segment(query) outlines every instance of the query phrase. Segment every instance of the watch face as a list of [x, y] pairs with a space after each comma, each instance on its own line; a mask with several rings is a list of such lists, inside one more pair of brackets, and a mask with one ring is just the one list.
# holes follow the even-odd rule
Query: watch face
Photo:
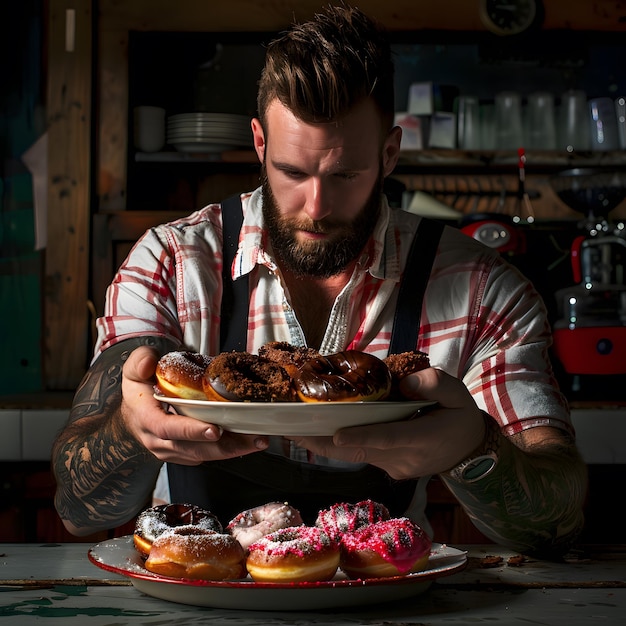
[[537, 0], [481, 0], [480, 5], [480, 16], [482, 21], [490, 31], [500, 35], [511, 35], [518, 34], [528, 29], [533, 23], [537, 15]]

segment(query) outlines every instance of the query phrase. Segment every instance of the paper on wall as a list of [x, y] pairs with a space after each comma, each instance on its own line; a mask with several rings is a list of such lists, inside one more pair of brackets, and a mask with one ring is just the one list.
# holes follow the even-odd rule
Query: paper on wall
[[47, 244], [47, 195], [48, 173], [48, 133], [46, 132], [21, 156], [22, 160], [30, 172], [32, 177], [33, 187], [33, 193], [35, 214], [34, 218], [35, 228], [35, 249], [40, 250], [45, 248]]

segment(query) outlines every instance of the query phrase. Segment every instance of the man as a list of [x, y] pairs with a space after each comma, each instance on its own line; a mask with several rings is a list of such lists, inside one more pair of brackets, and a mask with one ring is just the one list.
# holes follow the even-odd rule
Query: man
[[[240, 211], [214, 203], [180, 221], [150, 230], [130, 254], [108, 291], [92, 365], [78, 389], [68, 424], [55, 443], [52, 456], [58, 484], [56, 507], [68, 530], [78, 535], [114, 527], [133, 518], [147, 504], [162, 466], [167, 468], [171, 501], [193, 501], [209, 508], [223, 518], [271, 499], [287, 499], [308, 514], [339, 500], [377, 499], [428, 528], [424, 515], [425, 483], [438, 473], [478, 528], [493, 540], [527, 554], [556, 558], [567, 550], [581, 530], [587, 473], [575, 446], [567, 405], [556, 387], [547, 355], [550, 338], [544, 307], [531, 285], [495, 253], [450, 227], [440, 238], [427, 221], [388, 206], [382, 191], [384, 178], [394, 170], [399, 154], [401, 130], [393, 125], [393, 66], [388, 41], [363, 13], [348, 7], [330, 7], [307, 23], [297, 25], [269, 46], [258, 94], [259, 118], [252, 121], [254, 145], [262, 166], [262, 186], [242, 197], [244, 219], [231, 272], [222, 281], [223, 217]], [[275, 437], [235, 434], [198, 420], [169, 413], [152, 395], [156, 362], [160, 355], [179, 348], [212, 355], [229, 348], [219, 337], [231, 316], [221, 311], [222, 293], [234, 286], [246, 284], [244, 346], [251, 353], [270, 340], [314, 347], [326, 354], [350, 348], [384, 356], [397, 349], [394, 319], [398, 308], [402, 336], [415, 337], [402, 347], [428, 352], [433, 367], [407, 377], [401, 385], [405, 397], [436, 402], [436, 408], [410, 421], [339, 430], [334, 437]], [[409, 296], [398, 297], [404, 284]]]

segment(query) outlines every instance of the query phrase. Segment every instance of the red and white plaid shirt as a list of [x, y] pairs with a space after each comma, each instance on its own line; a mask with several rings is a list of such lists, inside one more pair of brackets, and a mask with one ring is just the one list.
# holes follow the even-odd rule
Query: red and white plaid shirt
[[[551, 339], [544, 304], [530, 283], [497, 253], [450, 226], [444, 230], [424, 298], [417, 349], [429, 353], [431, 364], [463, 380], [480, 407], [500, 422], [505, 432], [511, 434], [530, 427], [548, 425], [572, 431], [568, 407], [554, 380], [548, 354]], [[175, 341], [181, 349], [213, 355], [219, 350], [222, 254], [221, 206], [213, 203], [183, 219], [150, 229], [135, 245], [107, 291], [104, 316], [97, 320], [98, 335], [94, 357], [115, 343], [134, 336], [163, 336]], [[388, 351], [400, 277], [420, 218], [405, 211], [390, 209], [385, 201], [377, 227], [351, 278], [334, 303], [320, 351], [327, 354], [346, 349], [362, 350], [384, 358]], [[232, 272], [233, 278], [249, 273], [250, 299], [247, 350], [254, 353], [265, 342], [277, 340], [305, 346], [305, 338], [268, 247], [262, 219], [260, 190], [242, 196], [244, 221]], [[351, 465], [311, 455], [280, 438], [272, 437], [269, 451], [301, 462], [343, 468]], [[419, 478], [415, 495], [406, 514], [424, 528], [431, 528], [424, 514], [428, 477]], [[155, 490], [156, 503], [169, 498], [165, 464]]]
[[[429, 353], [431, 364], [463, 380], [479, 406], [501, 423], [509, 434], [537, 425], [549, 425], [571, 430], [568, 406], [554, 380], [548, 354], [550, 333], [543, 302], [527, 280], [493, 251], [450, 226], [444, 231], [425, 295], [417, 349]], [[219, 349], [222, 253], [221, 206], [213, 203], [183, 219], [150, 229], [135, 245], [107, 291], [104, 316], [97, 320], [98, 335], [94, 359], [110, 345], [133, 336], [158, 335], [175, 341], [183, 349], [214, 355]], [[420, 218], [405, 211], [390, 209], [385, 201], [378, 225], [351, 278], [333, 306], [320, 351], [327, 354], [346, 349], [362, 350], [384, 358], [388, 351], [399, 282], [409, 248]], [[239, 247], [233, 266], [233, 278], [249, 273], [250, 301], [247, 349], [253, 353], [267, 341], [287, 341], [295, 345], [305, 345], [305, 339], [268, 247], [262, 218], [260, 189], [242, 196], [244, 219]]]

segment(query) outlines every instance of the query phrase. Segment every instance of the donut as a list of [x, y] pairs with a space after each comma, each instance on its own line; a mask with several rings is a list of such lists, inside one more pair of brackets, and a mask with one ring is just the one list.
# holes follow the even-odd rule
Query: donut
[[206, 400], [202, 382], [206, 368], [211, 360], [211, 357], [197, 353], [186, 351], [174, 351], [166, 354], [159, 359], [156, 369], [157, 388], [164, 395], [168, 397], [177, 397], [196, 400]]
[[259, 348], [258, 355], [268, 359], [278, 364], [284, 368], [290, 376], [294, 377], [297, 373], [298, 369], [307, 361], [321, 355], [318, 351], [312, 348], [307, 347], [295, 346], [287, 342], [273, 341], [265, 344]]
[[155, 539], [145, 563], [145, 568], [151, 572], [166, 576], [191, 579], [198, 579], [215, 581], [241, 578], [245, 577], [245, 551], [236, 539], [230, 535], [200, 528], [194, 525], [187, 525], [170, 529]]
[[306, 582], [330, 580], [338, 570], [340, 555], [339, 544], [317, 527], [301, 526], [284, 528], [269, 534], [249, 546], [248, 555], [246, 559], [246, 568], [253, 580], [259, 582]]
[[432, 543], [422, 528], [405, 517], [377, 522], [342, 536], [340, 567], [349, 578], [373, 578], [395, 576], [423, 570], [427, 566]]
[[293, 401], [295, 397], [291, 382], [291, 378], [282, 367], [266, 358], [246, 352], [233, 352], [221, 353], [213, 358], [206, 369], [203, 379], [203, 387], [206, 398], [215, 401], [278, 402]]
[[398, 387], [400, 380], [412, 373], [430, 367], [430, 363], [428, 354], [417, 350], [388, 355], [383, 360], [390, 370], [392, 381], [392, 386], [390, 395], [390, 399], [403, 399], [403, 395], [400, 392]]
[[294, 380], [294, 384], [298, 397], [305, 402], [354, 402], [382, 400], [388, 396], [391, 388], [391, 375], [387, 366], [382, 360], [373, 355], [353, 350], [348, 350], [325, 356], [320, 356], [309, 360], [301, 366]]
[[282, 528], [298, 526], [304, 523], [298, 510], [285, 503], [272, 502], [241, 512], [226, 525], [226, 531], [238, 540], [245, 549], [263, 537]]
[[365, 500], [354, 504], [350, 503], [337, 503], [326, 509], [320, 510], [315, 521], [315, 526], [320, 528], [332, 538], [339, 540], [343, 534], [353, 532], [359, 529], [377, 522], [390, 519], [390, 513], [384, 505], [370, 500]]
[[390, 370], [392, 377], [399, 380], [412, 373], [430, 367], [429, 354], [416, 350], [414, 351], [409, 351], [396, 354], [391, 354], [384, 358], [383, 360]]
[[174, 503], [176, 504], [164, 504], [146, 509], [139, 514], [136, 520], [133, 538], [135, 547], [144, 557], [149, 554], [152, 544], [161, 534], [180, 526], [192, 525], [202, 530], [208, 530], [220, 533], [223, 532], [223, 528], [217, 517], [209, 511], [195, 505]]

